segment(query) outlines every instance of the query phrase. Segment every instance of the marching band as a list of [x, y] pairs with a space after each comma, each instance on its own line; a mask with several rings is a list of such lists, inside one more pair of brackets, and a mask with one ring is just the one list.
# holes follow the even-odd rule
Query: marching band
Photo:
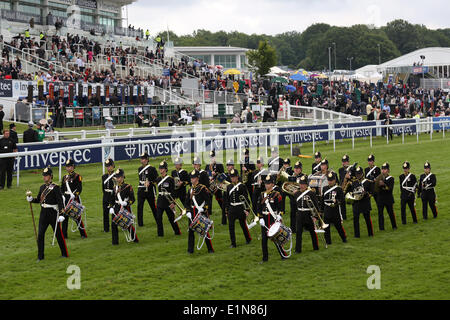
[[[272, 240], [282, 260], [289, 258], [295, 240], [295, 253], [302, 253], [302, 236], [304, 229], [310, 233], [313, 250], [319, 250], [319, 242], [323, 242], [325, 249], [331, 244], [331, 224], [335, 228], [343, 243], [349, 240], [343, 225], [346, 218], [346, 205], [351, 204], [353, 215], [354, 238], [360, 238], [360, 227], [359, 220], [361, 213], [365, 221], [369, 238], [374, 236], [373, 226], [370, 214], [372, 209], [371, 198], [374, 198], [378, 211], [379, 230], [384, 230], [384, 209], [386, 208], [393, 230], [398, 229], [393, 206], [395, 178], [390, 175], [390, 165], [386, 162], [380, 168], [375, 165], [375, 155], [368, 155], [368, 167], [364, 169], [356, 163], [351, 166], [349, 155], [342, 156], [342, 166], [337, 173], [330, 169], [328, 160], [316, 151], [311, 175], [304, 174], [302, 162], [297, 161], [292, 168], [290, 159], [280, 159], [277, 148], [272, 148], [273, 153], [265, 168], [264, 158], [259, 157], [255, 163], [250, 161], [248, 148], [243, 150], [244, 158], [240, 165], [240, 172], [235, 168], [233, 159], [227, 161], [225, 171], [222, 164], [216, 162], [214, 150], [210, 154], [210, 162], [202, 171], [200, 158], [196, 156], [192, 162], [194, 169], [190, 174], [182, 168], [183, 162], [179, 157], [174, 160], [174, 169], [169, 175], [169, 164], [163, 160], [159, 165], [159, 173], [149, 162], [149, 155], [145, 152], [140, 155], [141, 166], [138, 170], [138, 202], [137, 217], [133, 214], [132, 206], [135, 201], [133, 187], [125, 182], [125, 172], [121, 169], [116, 170], [114, 161], [110, 158], [104, 163], [107, 171], [101, 178], [103, 196], [102, 200], [103, 232], [112, 231], [112, 245], [119, 245], [118, 229], [123, 230], [127, 242], [139, 242], [135, 226], [143, 227], [144, 202], [148, 202], [156, 222], [158, 236], [164, 236], [163, 215], [165, 211], [176, 236], [182, 234], [178, 221], [183, 218], [188, 220], [188, 253], [194, 253], [195, 236], [198, 232], [197, 250], [201, 249], [205, 242], [209, 253], [213, 253], [214, 223], [211, 218], [213, 197], [220, 207], [222, 225], [228, 224], [231, 248], [236, 248], [235, 223], [238, 219], [247, 245], [253, 241], [249, 230], [259, 222], [261, 229], [262, 262], [269, 261], [268, 239]], [[38, 261], [44, 259], [44, 236], [48, 225], [52, 226], [63, 257], [68, 257], [66, 242], [68, 220], [72, 219], [83, 238], [87, 237], [85, 221], [81, 218], [86, 209], [81, 203], [82, 177], [74, 171], [76, 163], [71, 158], [65, 163], [68, 174], [63, 177], [60, 187], [54, 183], [51, 168], [45, 168], [42, 173], [44, 181], [35, 199], [28, 190], [26, 198], [29, 203], [39, 203], [41, 207], [37, 236], [38, 248]], [[411, 170], [411, 164], [406, 161], [402, 165], [403, 173], [399, 176], [402, 224], [406, 224], [406, 211], [408, 205], [414, 225], [418, 222], [415, 206], [416, 194], [422, 199], [423, 220], [428, 218], [428, 207], [437, 218], [436, 176], [431, 172], [431, 164], [427, 161], [424, 166], [424, 173], [420, 175], [419, 182]], [[290, 206], [290, 228], [285, 225], [283, 217], [287, 210], [284, 203], [288, 197]]]

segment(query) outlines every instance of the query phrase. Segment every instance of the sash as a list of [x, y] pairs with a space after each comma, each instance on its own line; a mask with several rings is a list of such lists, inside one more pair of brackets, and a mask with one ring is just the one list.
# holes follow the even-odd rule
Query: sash
[[314, 168], [313, 170], [319, 170], [321, 163], [320, 161]]
[[296, 200], [297, 202], [303, 198], [310, 190], [308, 189], [302, 193]]
[[240, 182], [234, 186], [229, 192], [229, 195], [231, 195], [234, 190], [239, 187], [240, 184], [241, 186], [241, 182]]
[[374, 166], [366, 175], [367, 178], [373, 171], [374, 170], [378, 167], [376, 166]]
[[430, 174], [424, 178], [425, 179], [421, 182], [424, 182], [430, 178], [432, 174], [430, 171]]
[[269, 162], [268, 167], [269, 165], [269, 169], [270, 167], [273, 163], [275, 161], [279, 159], [279, 157], [276, 158]]
[[104, 182], [104, 185], [106, 185], [110, 179], [114, 177], [115, 175], [115, 173], [114, 173], [108, 177]]
[[168, 174], [166, 177], [159, 182], [157, 186], [159, 187], [165, 180], [169, 178]]
[[405, 179], [402, 184], [402, 188], [405, 188], [405, 184], [408, 180], [412, 173], [409, 173], [405, 178]]
[[148, 165], [142, 169], [138, 174], [139, 176], [147, 169], [152, 165]]
[[335, 186], [325, 192], [323, 196], [327, 195], [328, 193], [332, 191], [338, 187], [338, 185]]

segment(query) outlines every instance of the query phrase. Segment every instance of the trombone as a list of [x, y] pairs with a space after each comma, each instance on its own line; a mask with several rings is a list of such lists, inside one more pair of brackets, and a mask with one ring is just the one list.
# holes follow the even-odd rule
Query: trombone
[[244, 209], [245, 211], [249, 211], [254, 217], [252, 220], [250, 217], [250, 213], [248, 216], [247, 214], [246, 224], [247, 222], [247, 227], [249, 230], [254, 227], [258, 223], [259, 219], [257, 215], [254, 212], [251, 205], [245, 196], [241, 195], [240, 194], [239, 199], [240, 201], [244, 202]]
[[[179, 201], [180, 200], [175, 199], [166, 189], [162, 188], [162, 191], [165, 192], [164, 196], [165, 196], [168, 201], [169, 201], [171, 205], [174, 204], [175, 206], [175, 208], [171, 211], [173, 211], [176, 217], [174, 221], [175, 222], [179, 221], [185, 214], [186, 216], [186, 210]], [[178, 208], [179, 212], [177, 212], [177, 210]]]
[[329, 225], [324, 222], [321, 216], [319, 211], [317, 209], [309, 196], [305, 196], [304, 198], [308, 206], [311, 211], [315, 232], [316, 234], [320, 234], [320, 238], [321, 238], [325, 245], [325, 248], [327, 248], [327, 244], [324, 235], [325, 231], [324, 231]]

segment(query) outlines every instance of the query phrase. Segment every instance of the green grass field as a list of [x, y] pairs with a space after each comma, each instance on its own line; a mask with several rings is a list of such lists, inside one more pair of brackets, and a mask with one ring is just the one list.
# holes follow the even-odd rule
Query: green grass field
[[[120, 246], [111, 246], [111, 233], [103, 233], [101, 201], [101, 165], [81, 166], [75, 169], [83, 176], [83, 202], [88, 208], [87, 239], [82, 240], [78, 233], [69, 233], [68, 246], [70, 259], [61, 259], [58, 246], [51, 247], [52, 230], [48, 228], [46, 237], [45, 260], [36, 264], [37, 250], [29, 206], [25, 199], [25, 191], [30, 188], [35, 196], [42, 182], [41, 171], [21, 172], [21, 186], [0, 192], [1, 213], [0, 236], [0, 299], [169, 299], [258, 300], [337, 299], [449, 299], [450, 229], [449, 207], [450, 203], [450, 169], [448, 165], [450, 150], [450, 138], [435, 134], [431, 142], [428, 135], [421, 135], [419, 145], [415, 136], [407, 137], [405, 145], [398, 136], [388, 146], [383, 138], [376, 139], [371, 149], [368, 140], [357, 140], [353, 151], [351, 141], [336, 143], [336, 153], [332, 144], [322, 143], [316, 146], [330, 162], [330, 167], [336, 170], [340, 167], [340, 159], [344, 153], [350, 154], [351, 163], [358, 162], [365, 168], [367, 155], [375, 153], [378, 167], [387, 160], [391, 165], [391, 173], [395, 178], [395, 211], [399, 228], [393, 232], [385, 212], [386, 231], [379, 232], [376, 208], [371, 214], [376, 236], [368, 239], [365, 224], [361, 220], [361, 239], [354, 239], [351, 206], [347, 206], [348, 218], [344, 223], [349, 243], [343, 244], [332, 226], [333, 244], [327, 249], [320, 243], [320, 251], [313, 251], [309, 235], [303, 234], [303, 252], [284, 261], [280, 259], [273, 243], [269, 242], [269, 263], [259, 264], [262, 257], [258, 226], [251, 230], [253, 242], [246, 246], [240, 227], [236, 223], [237, 249], [230, 249], [228, 226], [219, 226], [220, 214], [216, 200], [212, 218], [217, 223], [213, 243], [216, 253], [207, 254], [206, 246], [192, 255], [187, 254], [187, 222], [183, 220], [182, 235], [175, 237], [166, 216], [164, 220], [165, 236], [161, 238], [156, 237], [156, 224], [147, 205], [144, 212], [145, 226], [136, 229], [141, 243], [126, 243], [123, 234], [119, 230]], [[413, 172], [418, 176], [423, 172], [423, 163], [429, 160], [438, 181], [437, 191], [439, 215], [437, 219], [422, 220], [422, 202], [417, 200], [418, 225], [413, 225], [408, 211], [408, 225], [401, 225], [398, 177], [401, 173], [401, 164], [406, 160], [411, 162]], [[381, 290], [369, 290], [365, 284], [370, 275], [366, 271], [372, 264], [381, 268]], [[81, 271], [81, 290], [69, 290], [66, 285], [69, 275], [66, 271], [70, 265], [77, 265]], [[116, 163], [126, 172], [128, 182], [136, 186], [139, 160]], [[302, 154], [312, 154], [312, 145], [303, 145]], [[309, 174], [312, 160], [302, 160], [305, 170]], [[289, 157], [289, 148], [281, 148], [281, 156]], [[37, 223], [40, 208], [34, 204], [34, 213]], [[289, 225], [288, 213], [284, 223]], [[152, 163], [156, 165], [160, 160], [156, 158]], [[132, 210], [138, 211], [136, 203]]]

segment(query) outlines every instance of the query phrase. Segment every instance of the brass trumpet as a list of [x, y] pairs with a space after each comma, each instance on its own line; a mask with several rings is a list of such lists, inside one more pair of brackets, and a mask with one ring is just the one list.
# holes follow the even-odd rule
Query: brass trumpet
[[249, 214], [246, 219], [247, 226], [249, 230], [254, 227], [258, 223], [259, 219], [257, 215], [254, 212], [251, 205], [246, 198], [242, 195], [240, 195], [239, 198], [240, 201], [244, 202], [244, 210], [248, 211], [252, 214], [254, 218], [252, 219]]

